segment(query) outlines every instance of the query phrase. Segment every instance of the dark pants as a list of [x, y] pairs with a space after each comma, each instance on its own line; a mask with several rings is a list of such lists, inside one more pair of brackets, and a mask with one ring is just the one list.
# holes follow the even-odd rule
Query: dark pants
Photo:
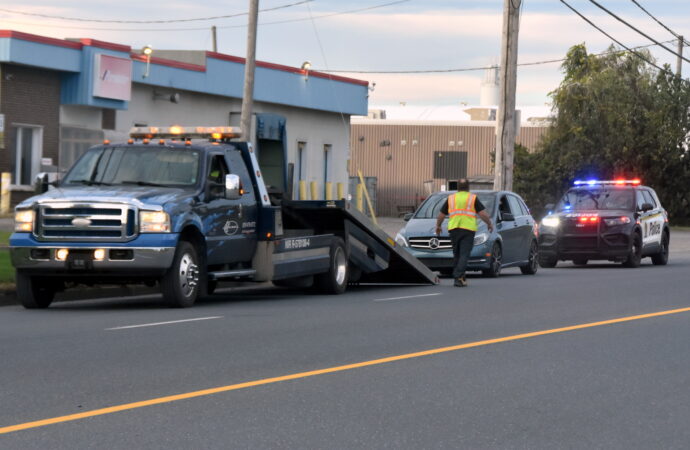
[[464, 276], [465, 272], [473, 246], [475, 231], [460, 228], [448, 230], [451, 239], [454, 258], [454, 264], [453, 277], [457, 279]]

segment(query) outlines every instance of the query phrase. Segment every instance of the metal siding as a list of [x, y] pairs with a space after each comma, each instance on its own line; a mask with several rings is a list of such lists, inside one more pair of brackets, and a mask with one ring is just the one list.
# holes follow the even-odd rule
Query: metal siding
[[32, 42], [11, 38], [0, 38], [0, 42], [2, 42], [2, 51], [0, 51], [0, 59], [4, 62], [26, 65], [53, 70], [57, 70], [71, 72], [79, 72], [81, 68], [81, 51], [79, 50], [39, 43]]
[[[437, 191], [446, 180], [433, 178], [433, 159], [436, 151], [467, 151], [467, 177], [493, 176], [493, 171], [490, 154], [495, 148], [496, 143], [495, 126], [483, 124], [479, 125], [466, 124], [448, 125], [387, 124], [382, 119], [379, 123], [352, 123], [351, 128], [351, 151], [350, 176], [356, 176], [358, 168], [365, 177], [377, 177], [377, 204], [376, 213], [381, 216], [399, 216], [406, 207], [417, 206], [426, 195], [424, 188], [424, 181], [433, 180], [433, 191]], [[528, 127], [522, 126], [517, 141], [533, 151], [546, 128], [542, 127]], [[381, 146], [381, 141], [389, 141], [391, 146]], [[400, 140], [406, 140], [406, 144], [402, 145]], [[450, 146], [449, 141], [454, 141], [455, 145]], [[413, 145], [415, 138], [419, 143]], [[462, 145], [458, 145], [458, 141], [462, 141]]]

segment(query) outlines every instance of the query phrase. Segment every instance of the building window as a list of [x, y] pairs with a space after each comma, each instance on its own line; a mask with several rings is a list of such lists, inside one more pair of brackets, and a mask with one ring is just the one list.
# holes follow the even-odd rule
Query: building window
[[116, 110], [107, 108], [102, 108], [102, 129], [107, 130], [116, 130]]
[[31, 185], [36, 175], [40, 172], [42, 152], [43, 128], [39, 126], [21, 125], [16, 127], [16, 146], [14, 154], [14, 168], [12, 176], [12, 184], [17, 185]]

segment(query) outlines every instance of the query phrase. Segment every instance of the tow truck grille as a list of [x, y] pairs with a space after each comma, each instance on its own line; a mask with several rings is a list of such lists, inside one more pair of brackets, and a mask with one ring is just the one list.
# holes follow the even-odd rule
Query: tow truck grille
[[41, 204], [38, 210], [36, 238], [43, 241], [89, 241], [93, 242], [104, 241], [115, 242], [129, 240], [134, 237], [136, 228], [136, 212], [133, 207], [123, 204], [71, 204], [67, 206], [60, 204]]
[[409, 245], [413, 248], [435, 250], [448, 250], [452, 249], [452, 244], [450, 238], [444, 237], [439, 237], [434, 236], [430, 237], [419, 237], [409, 238]]

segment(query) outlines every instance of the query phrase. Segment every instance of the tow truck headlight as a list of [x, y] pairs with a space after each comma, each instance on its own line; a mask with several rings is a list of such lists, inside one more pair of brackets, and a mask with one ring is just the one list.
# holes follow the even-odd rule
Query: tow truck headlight
[[560, 222], [559, 218], [557, 217], [546, 217], [542, 219], [542, 226], [546, 227], [550, 227], [554, 228], [559, 226]]
[[161, 233], [170, 232], [170, 217], [166, 212], [160, 211], [139, 211], [140, 233]]
[[15, 212], [15, 225], [14, 230], [20, 232], [32, 232], [33, 230], [34, 217], [35, 217], [33, 210], [20, 210]]
[[408, 245], [406, 240], [404, 236], [399, 233], [398, 233], [395, 238], [395, 242], [399, 245], [403, 247], [407, 247]]
[[479, 233], [475, 235], [474, 240], [474, 244], [472, 245], [476, 246], [480, 245], [484, 243], [488, 240], [489, 234], [487, 233]]
[[620, 217], [608, 218], [604, 219], [604, 221], [607, 226], [611, 226], [627, 224], [631, 222], [630, 218], [626, 216], [622, 216]]

